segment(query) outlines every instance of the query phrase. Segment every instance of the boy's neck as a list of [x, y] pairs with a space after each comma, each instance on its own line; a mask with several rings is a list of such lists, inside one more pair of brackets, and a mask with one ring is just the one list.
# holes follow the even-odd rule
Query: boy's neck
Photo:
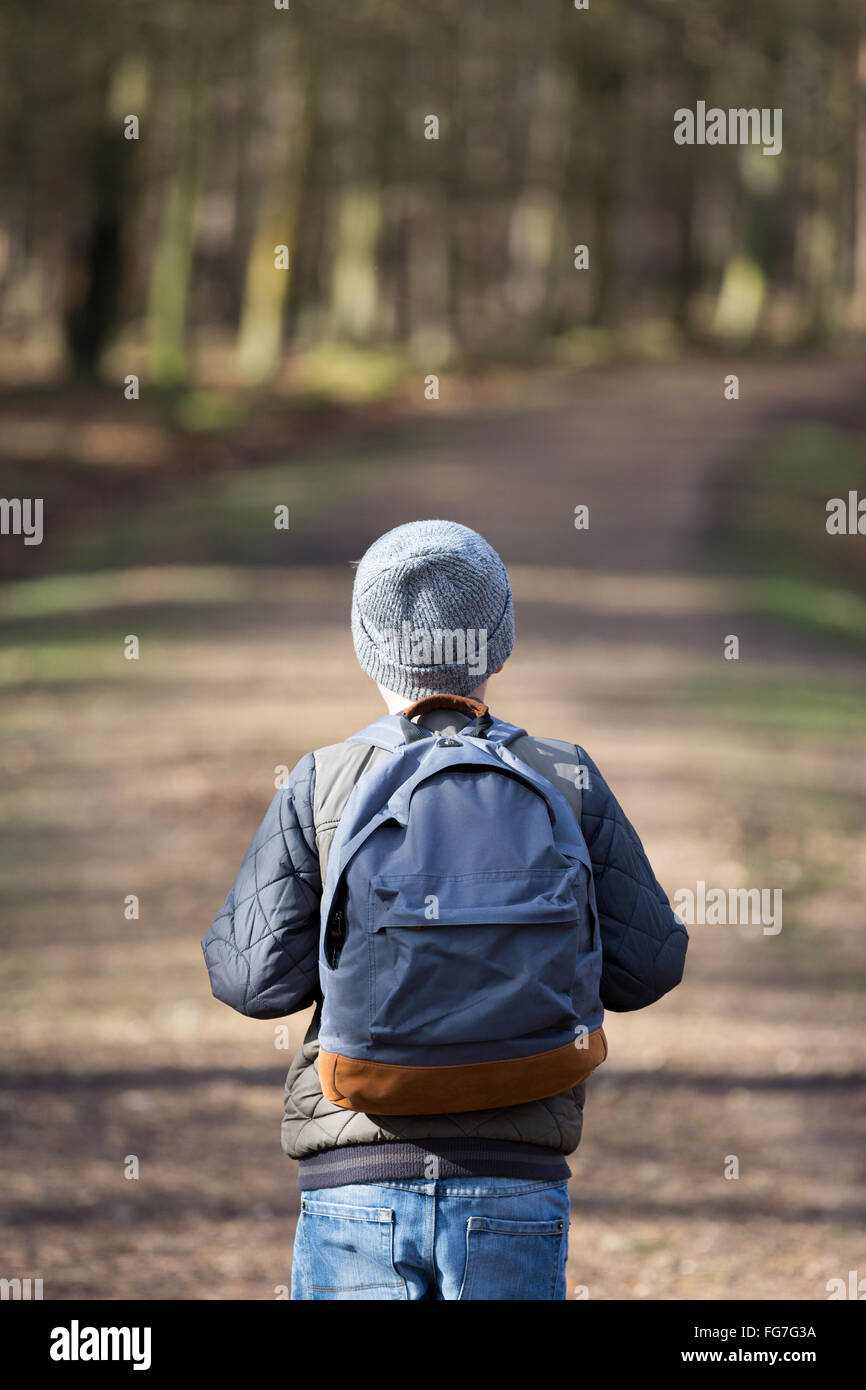
[[[378, 689], [386, 705], [389, 714], [399, 713], [413, 703], [412, 699], [389, 690], [380, 684]], [[469, 693], [469, 698], [475, 699], [483, 703], [487, 685], [487, 679]]]

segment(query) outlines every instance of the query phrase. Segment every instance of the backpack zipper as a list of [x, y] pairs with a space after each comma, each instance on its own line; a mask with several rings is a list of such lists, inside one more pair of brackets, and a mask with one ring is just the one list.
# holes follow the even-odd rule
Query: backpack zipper
[[335, 969], [345, 940], [344, 918], [342, 910], [338, 909], [333, 913], [326, 934], [328, 943], [327, 956], [328, 964]]

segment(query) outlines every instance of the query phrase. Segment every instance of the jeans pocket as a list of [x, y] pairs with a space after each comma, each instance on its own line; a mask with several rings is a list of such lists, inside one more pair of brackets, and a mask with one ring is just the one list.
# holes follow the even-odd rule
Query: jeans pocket
[[555, 1300], [563, 1277], [567, 1238], [567, 1220], [512, 1220], [474, 1215], [467, 1220], [466, 1239], [466, 1262], [459, 1300], [489, 1300], [494, 1301]]
[[377, 1300], [406, 1299], [406, 1282], [395, 1272], [393, 1251], [394, 1211], [386, 1208], [351, 1206], [304, 1197], [300, 1220], [306, 1291], [308, 1300]]

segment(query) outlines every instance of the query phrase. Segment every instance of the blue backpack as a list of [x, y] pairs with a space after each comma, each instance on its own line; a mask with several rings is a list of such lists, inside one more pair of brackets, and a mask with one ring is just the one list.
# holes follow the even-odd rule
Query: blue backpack
[[322, 901], [319, 968], [323, 999], [318, 1066], [324, 1096], [340, 1108], [385, 1115], [446, 1113], [509, 1106], [557, 1094], [584, 1079], [607, 1055], [599, 993], [602, 953], [590, 859], [577, 816], [554, 786], [508, 747], [526, 732], [492, 717], [480, 703], [451, 696], [425, 700], [422, 704], [471, 708], [475, 721], [451, 735], [433, 733], [401, 715], [384, 716], [350, 739], [385, 749], [393, 756], [379, 761], [353, 787], [332, 843]]

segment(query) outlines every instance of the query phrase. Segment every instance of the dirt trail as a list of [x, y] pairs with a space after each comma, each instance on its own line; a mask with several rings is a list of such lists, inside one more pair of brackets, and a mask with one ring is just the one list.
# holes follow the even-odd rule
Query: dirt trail
[[[288, 1277], [291, 1231], [297, 1207], [293, 1167], [278, 1154], [280, 1091], [288, 1056], [272, 1026], [238, 1018], [208, 999], [198, 945], [272, 791], [274, 767], [356, 728], [376, 712], [374, 692], [354, 666], [346, 621], [353, 559], [386, 527], [414, 517], [444, 515], [481, 529], [509, 562], [517, 598], [518, 648], [489, 693], [498, 713], [536, 731], [585, 742], [634, 820], [665, 886], [759, 881], [750, 874], [788, 873], [796, 906], [779, 936], [738, 928], [694, 927], [685, 986], [646, 1013], [608, 1018], [611, 1058], [592, 1083], [583, 1143], [574, 1158], [570, 1285], [594, 1298], [826, 1298], [825, 1282], [864, 1265], [862, 1191], [864, 1041], [853, 985], [866, 870], [854, 854], [866, 791], [847, 728], [821, 736], [745, 717], [739, 682], [862, 681], [866, 661], [796, 631], [780, 631], [736, 611], [729, 580], [704, 574], [701, 547], [709, 508], [724, 470], [787, 418], [866, 424], [862, 367], [803, 364], [741, 366], [741, 401], [725, 402], [718, 364], [594, 375], [485, 410], [393, 426], [381, 443], [382, 463], [360, 495], [338, 500], [292, 536], [292, 568], [260, 576], [269, 598], [200, 605], [195, 622], [155, 635], [136, 671], [96, 664], [2, 703], [17, 720], [14, 769], [20, 809], [10, 830], [21, 869], [41, 863], [41, 892], [21, 892], [8, 983], [15, 1000], [7, 1025], [0, 1103], [9, 1127], [6, 1265], [45, 1281], [45, 1297], [271, 1298]], [[748, 662], [723, 663], [721, 637], [738, 631]], [[122, 920], [123, 897], [141, 894], [141, 920]], [[590, 506], [590, 530], [573, 529], [576, 504]], [[123, 1177], [128, 1155], [140, 1159], [139, 1180]]]

